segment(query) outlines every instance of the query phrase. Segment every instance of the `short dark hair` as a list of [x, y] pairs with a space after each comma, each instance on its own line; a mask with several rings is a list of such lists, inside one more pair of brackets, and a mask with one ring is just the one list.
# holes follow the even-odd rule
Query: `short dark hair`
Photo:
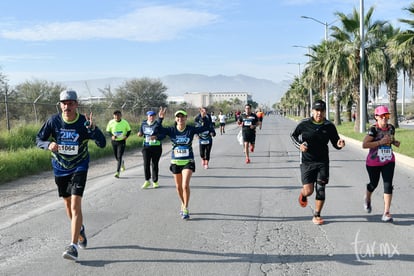
[[121, 111], [119, 110], [115, 110], [113, 113], [113, 115], [122, 115]]

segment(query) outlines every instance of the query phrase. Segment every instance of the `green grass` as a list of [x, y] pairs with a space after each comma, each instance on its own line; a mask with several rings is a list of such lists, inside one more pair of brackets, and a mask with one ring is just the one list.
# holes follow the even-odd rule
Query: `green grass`
[[40, 125], [27, 125], [25, 126], [20, 126], [13, 129], [9, 132], [5, 131], [0, 132], [0, 150], [11, 151], [18, 150], [22, 148], [28, 148], [32, 147], [35, 143], [35, 139], [36, 135], [40, 128]]
[[[23, 127], [11, 132], [12, 133], [4, 132], [0, 133], [0, 184], [2, 184], [23, 177], [38, 173], [43, 171], [52, 170], [51, 163], [51, 155], [50, 151], [43, 150], [36, 147], [35, 142], [35, 137], [40, 127], [41, 126], [29, 126], [25, 130]], [[113, 154], [111, 143], [108, 137], [106, 147], [102, 149], [97, 146], [93, 140], [89, 141], [89, 151], [91, 160], [95, 160], [100, 158], [112, 156]], [[126, 151], [136, 150], [142, 146], [142, 136], [138, 138], [134, 127], [130, 137], [127, 141]]]

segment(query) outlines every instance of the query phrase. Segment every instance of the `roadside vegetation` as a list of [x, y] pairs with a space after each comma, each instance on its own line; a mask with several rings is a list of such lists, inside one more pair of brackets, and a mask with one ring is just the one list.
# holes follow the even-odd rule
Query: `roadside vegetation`
[[[10, 132], [4, 131], [0, 132], [0, 184], [4, 183], [23, 177], [49, 170], [51, 170], [51, 152], [37, 148], [35, 142], [36, 135], [41, 126], [40, 124], [26, 127], [20, 127]], [[95, 160], [101, 158], [111, 156], [113, 154], [109, 138], [107, 139], [107, 145], [104, 149], [98, 148], [93, 141], [89, 141], [89, 149], [91, 160]], [[142, 138], [137, 137], [134, 132], [127, 141], [127, 150], [131, 150], [139, 148], [142, 143]], [[138, 128], [135, 126], [130, 126], [134, 129]]]
[[[0, 123], [2, 127], [0, 131], [0, 184], [47, 170], [51, 170], [50, 152], [36, 148], [35, 137], [42, 124], [52, 114], [56, 113], [59, 109], [58, 103], [60, 91], [67, 89], [59, 84], [38, 80], [25, 82], [12, 89], [8, 86], [6, 77], [0, 71], [0, 96], [6, 100], [0, 103]], [[146, 78], [128, 80], [120, 88], [113, 89], [107, 87], [101, 91], [105, 97], [97, 99], [80, 100], [79, 113], [86, 114], [92, 113], [95, 122], [105, 134], [106, 123], [112, 118], [113, 110], [122, 110], [123, 118], [130, 123], [132, 130], [131, 136], [127, 141], [127, 151], [140, 149], [143, 140], [136, 135], [142, 120], [146, 119], [146, 113], [149, 109], [158, 112], [160, 106], [167, 107], [166, 119], [163, 124], [167, 126], [173, 124], [173, 113], [179, 109], [184, 109], [188, 112], [190, 120], [198, 113], [198, 108], [184, 103], [167, 102], [166, 87], [158, 80]], [[229, 113], [242, 108], [243, 103], [235, 98], [233, 102], [223, 101], [213, 107], [207, 107], [209, 111]], [[112, 148], [108, 137], [107, 146], [103, 149], [98, 148], [93, 141], [89, 141], [89, 149], [91, 160], [112, 156]]]
[[[43, 150], [36, 147], [35, 138], [41, 126], [39, 123], [33, 125], [23, 126], [15, 128], [9, 132], [5, 130], [0, 131], [0, 184], [45, 171], [51, 170], [51, 155], [50, 151]], [[106, 147], [102, 149], [96, 146], [93, 141], [89, 141], [89, 150], [91, 161], [101, 158], [112, 157], [113, 153], [109, 137], [108, 138]], [[126, 148], [126, 152], [138, 150], [142, 147], [142, 137], [138, 137], [136, 134], [140, 125], [132, 123], [131, 126], [132, 132], [127, 141]], [[175, 122], [170, 118], [166, 118], [162, 124], [166, 126], [171, 126]], [[105, 125], [100, 126], [105, 135]], [[234, 118], [230, 118], [227, 123], [234, 122]], [[163, 142], [169, 142], [167, 139]]]

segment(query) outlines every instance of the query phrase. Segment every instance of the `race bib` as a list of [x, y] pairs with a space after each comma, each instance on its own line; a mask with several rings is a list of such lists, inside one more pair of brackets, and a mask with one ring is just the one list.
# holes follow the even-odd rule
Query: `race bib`
[[187, 148], [177, 148], [175, 149], [174, 150], [174, 156], [177, 158], [184, 158], [189, 157], [190, 153], [189, 149]]
[[210, 144], [210, 141], [208, 140], [200, 140], [200, 144]]
[[392, 150], [391, 146], [380, 146], [378, 149], [378, 155], [380, 162], [384, 162], [392, 159]]
[[245, 121], [244, 124], [244, 126], [251, 126], [252, 124], [252, 122], [250, 121]]
[[117, 131], [119, 132], [114, 132], [113, 136], [114, 135], [118, 140], [120, 140], [124, 138], [123, 132], [121, 131]]
[[71, 155], [76, 155], [78, 154], [79, 146], [76, 144], [59, 144], [58, 147], [58, 151], [60, 154]]

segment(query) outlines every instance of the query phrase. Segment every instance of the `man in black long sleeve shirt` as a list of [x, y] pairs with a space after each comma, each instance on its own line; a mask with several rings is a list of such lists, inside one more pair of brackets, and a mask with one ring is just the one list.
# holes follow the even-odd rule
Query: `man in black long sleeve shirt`
[[301, 152], [301, 162], [300, 166], [301, 172], [301, 179], [303, 186], [299, 196], [299, 204], [303, 207], [307, 207], [307, 197], [311, 195], [316, 189], [315, 206], [315, 211], [313, 219], [314, 224], [320, 225], [324, 222], [320, 215], [325, 199], [325, 186], [329, 180], [329, 152], [328, 145], [329, 141], [338, 150], [345, 146], [345, 141], [339, 137], [337, 130], [334, 124], [325, 118], [326, 110], [326, 105], [324, 101], [319, 100], [314, 103], [312, 110], [312, 117], [304, 119], [299, 123], [291, 134], [291, 138], [294, 144]]

